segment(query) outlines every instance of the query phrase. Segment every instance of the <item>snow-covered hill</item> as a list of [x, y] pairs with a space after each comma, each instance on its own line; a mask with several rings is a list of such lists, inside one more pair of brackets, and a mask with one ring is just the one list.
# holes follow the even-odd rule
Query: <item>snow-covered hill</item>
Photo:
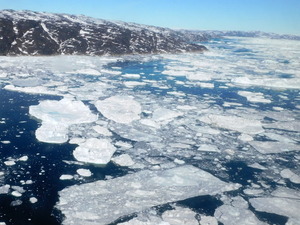
[[153, 53], [164, 53], [198, 51], [202, 51], [206, 49], [204, 46], [190, 43], [183, 33], [169, 29], [132, 23], [127, 23], [119, 21], [109, 21], [83, 16], [79, 16], [64, 14], [57, 14], [27, 11], [2, 10], [0, 13], [0, 55], [46, 55], [67, 54], [90, 55], [107, 55], [130, 54]]

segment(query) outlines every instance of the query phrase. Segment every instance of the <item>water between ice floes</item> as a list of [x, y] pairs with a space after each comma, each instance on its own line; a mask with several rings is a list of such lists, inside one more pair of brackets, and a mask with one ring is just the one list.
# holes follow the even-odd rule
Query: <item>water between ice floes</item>
[[118, 57], [84, 57], [74, 56], [1, 58], [0, 85], [0, 221], [9, 224], [75, 224], [79, 222], [83, 224], [181, 224], [184, 220], [191, 224], [215, 224], [219, 221], [224, 224], [281, 224], [297, 224], [300, 219], [297, 212], [300, 205], [299, 133], [300, 43], [295, 41], [237, 38], [229, 38], [205, 43], [211, 51], [203, 54], [158, 55]]

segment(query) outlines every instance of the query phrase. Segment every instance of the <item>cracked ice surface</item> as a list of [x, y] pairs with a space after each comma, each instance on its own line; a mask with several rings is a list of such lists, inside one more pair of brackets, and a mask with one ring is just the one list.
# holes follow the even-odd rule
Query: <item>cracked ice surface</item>
[[68, 129], [70, 125], [75, 124], [85, 123], [89, 123], [93, 122], [97, 120], [97, 115], [93, 114], [88, 107], [84, 105], [81, 101], [76, 101], [66, 98], [59, 101], [49, 101], [51, 100], [41, 101], [38, 105], [34, 106], [30, 106], [29, 113], [33, 116], [37, 118], [42, 120], [42, 126], [36, 130], [36, 137], [39, 141], [51, 143], [65, 143], [68, 139]]
[[[147, 209], [154, 206], [185, 199], [196, 196], [207, 195], [213, 195], [227, 191], [239, 189], [239, 185], [227, 183], [222, 181], [210, 174], [193, 166], [182, 166], [175, 168], [156, 172], [152, 171], [146, 170], [110, 180], [100, 181], [88, 184], [78, 185], [72, 186], [63, 190], [59, 193], [60, 199], [57, 208], [63, 211], [66, 217], [64, 225], [79, 224], [105, 224], [113, 222], [120, 217]], [[91, 207], [86, 207], [87, 201]]]

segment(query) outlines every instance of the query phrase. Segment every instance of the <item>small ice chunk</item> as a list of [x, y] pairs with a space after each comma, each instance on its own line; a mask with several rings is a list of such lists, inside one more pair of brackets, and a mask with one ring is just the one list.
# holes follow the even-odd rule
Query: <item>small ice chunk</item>
[[253, 196], [258, 195], [259, 195], [263, 193], [264, 191], [261, 189], [245, 189], [243, 192], [247, 195], [255, 195]]
[[198, 151], [211, 152], [219, 152], [219, 150], [217, 146], [209, 144], [202, 144], [198, 149]]
[[16, 164], [15, 161], [11, 160], [7, 160], [9, 161], [5, 161], [4, 164], [7, 166], [14, 166]]
[[140, 75], [138, 74], [123, 74], [122, 77], [127, 78], [135, 79], [139, 79], [140, 77]]
[[131, 97], [129, 96], [113, 96], [101, 101], [100, 100], [95, 103], [95, 105], [99, 112], [101, 112], [103, 116], [118, 123], [122, 123], [127, 124], [131, 123], [132, 121], [140, 119], [140, 114], [142, 111], [141, 105]]
[[59, 179], [62, 180], [72, 180], [74, 178], [73, 175], [63, 174], [65, 175], [61, 175]]
[[28, 156], [23, 156], [19, 158], [18, 161], [27, 161], [28, 160]]
[[92, 176], [92, 172], [88, 169], [81, 169], [83, 168], [79, 169], [76, 171], [79, 175], [84, 177], [88, 177]]
[[145, 82], [131, 81], [126, 81], [122, 83], [126, 86], [126, 87], [131, 88], [138, 86], [143, 86], [147, 84]]
[[263, 166], [258, 163], [254, 163], [250, 165], [247, 166], [249, 167], [262, 170], [266, 170], [267, 168]]
[[21, 197], [23, 195], [21, 193], [17, 191], [13, 191], [11, 194], [16, 197]]
[[123, 154], [119, 156], [113, 158], [112, 161], [121, 166], [131, 166], [135, 164], [135, 163], [132, 159], [128, 154]]
[[116, 148], [112, 145], [111, 140], [107, 139], [101, 139], [92, 138], [88, 139], [84, 142], [79, 144], [79, 145], [73, 152], [74, 157], [79, 161], [85, 162], [88, 163], [103, 164], [107, 164], [116, 150]]
[[282, 178], [284, 178], [289, 179], [292, 183], [299, 184], [300, 184], [300, 176], [294, 173], [289, 169], [285, 169], [281, 171], [280, 174]]
[[105, 136], [112, 136], [112, 134], [107, 128], [97, 125], [92, 128], [97, 132], [97, 133], [102, 135]]
[[5, 186], [0, 186], [0, 194], [8, 194], [10, 189], [10, 185], [3, 185]]
[[34, 197], [32, 197], [28, 200], [33, 204], [34, 204], [39, 201], [38, 200], [38, 199]]
[[246, 97], [249, 102], [260, 103], [271, 103], [271, 100], [267, 99], [265, 99], [263, 93], [255, 92], [243, 91], [239, 91], [238, 94], [244, 97]]
[[0, 142], [3, 144], [8, 144], [12, 143], [8, 140], [4, 140]]
[[200, 87], [205, 88], [214, 88], [214, 84], [212, 83], [208, 83], [201, 82], [197, 83]]
[[77, 74], [82, 74], [89, 75], [100, 76], [101, 74], [99, 71], [91, 68], [86, 68], [88, 69], [81, 69], [74, 72]]

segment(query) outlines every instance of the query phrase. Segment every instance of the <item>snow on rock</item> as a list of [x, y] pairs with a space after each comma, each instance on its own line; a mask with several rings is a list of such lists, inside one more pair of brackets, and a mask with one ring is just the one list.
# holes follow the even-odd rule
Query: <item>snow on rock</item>
[[233, 130], [243, 133], [250, 134], [258, 134], [264, 132], [264, 130], [260, 121], [252, 119], [248, 119], [236, 116], [224, 115], [215, 115], [211, 114], [213, 115], [206, 115], [199, 118], [200, 121], [222, 128], [226, 129]]
[[140, 119], [140, 114], [142, 111], [141, 105], [131, 97], [129, 96], [113, 96], [106, 99], [97, 101], [95, 105], [99, 112], [101, 112], [103, 116], [118, 123], [122, 123], [127, 124], [131, 123], [132, 121]]
[[300, 206], [300, 199], [285, 198], [275, 197], [262, 197], [260, 198], [256, 198], [250, 199], [250, 204], [254, 207], [256, 211], [271, 213], [272, 213], [288, 217], [297, 221], [300, 221], [300, 216], [299, 212]]
[[36, 134], [36, 138], [40, 141], [50, 143], [65, 143], [68, 139], [68, 129], [70, 125], [75, 124], [85, 123], [89, 123], [93, 122], [97, 120], [97, 115], [93, 114], [87, 106], [83, 102], [79, 101], [72, 100], [65, 97], [63, 100], [57, 101], [50, 100], [42, 101], [38, 105], [30, 106], [29, 111], [30, 115], [42, 120], [42, 125], [37, 129]]
[[300, 184], [300, 176], [296, 174], [289, 169], [285, 169], [281, 171], [280, 174], [282, 178], [284, 178], [289, 179], [292, 183], [299, 184]]
[[94, 220], [92, 224], [108, 224], [123, 216], [142, 211], [154, 206], [202, 195], [213, 195], [227, 191], [238, 189], [241, 185], [224, 182], [205, 171], [192, 166], [187, 165], [171, 169], [159, 171], [152, 171], [146, 170], [113, 179], [98, 181], [91, 183], [68, 187], [59, 192], [59, 202], [56, 207], [66, 216], [65, 221], [62, 223], [66, 225], [73, 224], [89, 224], [90, 220]]
[[79, 144], [79, 145], [73, 152], [74, 157], [79, 161], [85, 162], [86, 163], [103, 164], [107, 164], [110, 160], [116, 149], [112, 144], [110, 139], [101, 139], [91, 138], [89, 139], [88, 139], [84, 142]]
[[113, 158], [112, 161], [121, 166], [131, 166], [135, 164], [135, 163], [132, 159], [128, 154], [123, 154], [119, 156]]
[[214, 216], [216, 217], [218, 221], [222, 222], [225, 225], [241, 225], [239, 224], [248, 225], [261, 225], [266, 224], [257, 219], [257, 218], [253, 212], [249, 210], [249, 206], [247, 202], [241, 197], [238, 196], [231, 199], [233, 200], [228, 203], [226, 203], [215, 210]]

